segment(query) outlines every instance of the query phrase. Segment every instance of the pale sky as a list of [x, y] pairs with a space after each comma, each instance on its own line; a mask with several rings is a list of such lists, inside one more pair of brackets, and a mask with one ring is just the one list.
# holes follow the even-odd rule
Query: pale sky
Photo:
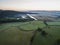
[[10, 10], [60, 10], [60, 0], [0, 0], [0, 9], [2, 9], [7, 10], [5, 9]]

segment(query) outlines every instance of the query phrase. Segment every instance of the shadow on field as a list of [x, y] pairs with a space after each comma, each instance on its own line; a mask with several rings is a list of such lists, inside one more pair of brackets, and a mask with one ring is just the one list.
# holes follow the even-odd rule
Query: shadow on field
[[54, 44], [55, 45], [60, 45], [60, 39], [57, 39]]

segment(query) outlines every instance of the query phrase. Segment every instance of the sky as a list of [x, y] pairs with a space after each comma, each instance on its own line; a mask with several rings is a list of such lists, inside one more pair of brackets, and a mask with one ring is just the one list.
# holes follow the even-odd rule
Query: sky
[[60, 10], [60, 0], [0, 0], [0, 9], [7, 10]]

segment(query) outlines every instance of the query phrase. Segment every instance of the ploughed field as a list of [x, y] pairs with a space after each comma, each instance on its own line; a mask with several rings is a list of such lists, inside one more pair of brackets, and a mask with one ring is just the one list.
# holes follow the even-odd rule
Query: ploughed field
[[[36, 33], [34, 39], [32, 43], [32, 45], [56, 45], [58, 39], [60, 42], [59, 38], [60, 40], [60, 22], [48, 22], [49, 26], [50, 27], [46, 27], [44, 23], [41, 21], [32, 21], [30, 22], [13, 22], [0, 24], [0, 45], [30, 45], [31, 39], [34, 34], [35, 31], [37, 32]], [[36, 30], [39, 28], [41, 28], [43, 32], [44, 31], [48, 34], [46, 35], [42, 35], [42, 32], [41, 31], [37, 31]]]

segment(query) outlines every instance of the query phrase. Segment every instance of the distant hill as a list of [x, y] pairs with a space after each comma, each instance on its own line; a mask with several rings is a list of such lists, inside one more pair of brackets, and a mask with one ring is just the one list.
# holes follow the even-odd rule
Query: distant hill
[[60, 16], [60, 11], [50, 11], [38, 10], [34, 10], [24, 11], [20, 11], [8, 10], [0, 10], [0, 18], [9, 17], [19, 16], [17, 15], [19, 14], [20, 15], [33, 14], [46, 15], [51, 15]]
[[21, 15], [28, 14], [38, 14], [36, 13], [25, 12], [19, 11], [7, 10], [0, 10], [0, 18], [8, 16], [9, 17], [14, 17], [16, 14], [16, 17], [19, 13]]

